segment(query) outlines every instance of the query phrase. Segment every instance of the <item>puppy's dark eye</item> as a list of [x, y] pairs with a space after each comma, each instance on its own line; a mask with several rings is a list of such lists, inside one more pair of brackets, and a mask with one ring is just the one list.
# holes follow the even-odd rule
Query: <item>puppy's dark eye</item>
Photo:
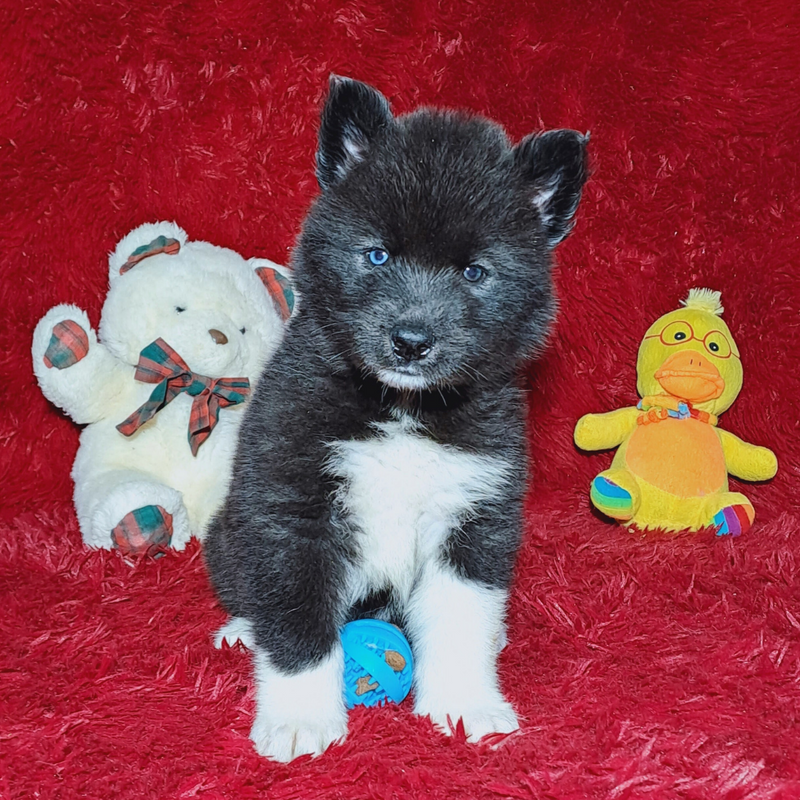
[[370, 263], [375, 266], [380, 266], [386, 263], [389, 259], [389, 253], [383, 249], [378, 248], [367, 251], [367, 257]]
[[185, 307], [177, 306], [175, 308], [176, 312], [181, 313], [183, 313], [186, 309]]
[[468, 265], [463, 271], [463, 277], [468, 281], [472, 283], [476, 283], [482, 280], [486, 274], [484, 268], [478, 265]]
[[242, 327], [240, 330], [241, 333], [244, 334], [246, 333], [246, 327]]

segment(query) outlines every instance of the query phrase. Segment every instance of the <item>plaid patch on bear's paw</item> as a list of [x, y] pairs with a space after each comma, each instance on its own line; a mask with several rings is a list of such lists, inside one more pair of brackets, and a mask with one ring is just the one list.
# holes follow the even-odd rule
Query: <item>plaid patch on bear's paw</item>
[[137, 555], [146, 554], [155, 556], [167, 549], [171, 542], [173, 531], [173, 518], [164, 508], [158, 505], [149, 505], [134, 510], [125, 515], [118, 525], [113, 528], [111, 534], [112, 541], [115, 547], [127, 555]]
[[50, 341], [43, 357], [44, 363], [48, 368], [65, 369], [77, 363], [87, 355], [89, 348], [89, 342], [88, 335], [78, 323], [72, 320], [64, 320], [54, 326]]

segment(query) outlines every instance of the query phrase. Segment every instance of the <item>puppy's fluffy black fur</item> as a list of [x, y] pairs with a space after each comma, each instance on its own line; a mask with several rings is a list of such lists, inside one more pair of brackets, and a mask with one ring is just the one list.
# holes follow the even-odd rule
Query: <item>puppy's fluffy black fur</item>
[[[204, 551], [215, 588], [228, 612], [252, 621], [257, 646], [265, 650], [275, 668], [293, 674], [321, 661], [333, 648], [342, 624], [354, 615], [387, 609], [401, 623], [404, 608], [390, 586], [373, 586], [351, 607], [344, 585], [361, 558], [352, 522], [334, 498], [340, 486], [325, 468], [332, 442], [370, 439], [374, 424], [409, 414], [429, 440], [474, 454], [497, 456], [512, 467], [504, 489], [470, 513], [442, 544], [438, 558], [461, 578], [501, 590], [508, 586], [518, 545], [526, 470], [522, 393], [515, 380], [520, 364], [542, 346], [555, 309], [550, 273], [552, 248], [568, 233], [586, 176], [586, 137], [566, 129], [533, 135], [512, 147], [502, 129], [483, 118], [425, 109], [394, 119], [384, 98], [367, 85], [334, 78], [322, 117], [317, 164], [322, 193], [309, 212], [292, 260], [300, 306], [282, 345], [256, 389], [243, 422], [229, 497], [210, 528]], [[411, 359], [398, 356], [398, 330], [425, 337], [425, 346]], [[372, 264], [369, 254], [379, 249], [389, 257], [384, 265]]]

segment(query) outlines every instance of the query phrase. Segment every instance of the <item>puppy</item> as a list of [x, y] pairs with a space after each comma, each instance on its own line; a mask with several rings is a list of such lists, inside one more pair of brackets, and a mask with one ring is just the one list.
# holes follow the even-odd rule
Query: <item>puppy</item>
[[259, 753], [281, 761], [321, 752], [347, 733], [340, 627], [355, 616], [376, 616], [400, 624], [410, 639], [415, 659], [414, 708], [446, 731], [460, 719], [470, 740], [518, 728], [516, 715], [499, 688], [496, 663], [512, 571], [519, 543], [527, 466], [522, 392], [515, 380], [519, 366], [542, 346], [556, 307], [550, 278], [552, 249], [568, 233], [587, 173], [586, 137], [566, 129], [534, 134], [513, 147], [500, 127], [482, 118], [428, 109], [394, 118], [384, 97], [369, 85], [333, 77], [321, 121], [316, 170], [322, 193], [310, 210], [292, 260], [300, 305], [281, 347], [255, 392], [243, 421], [230, 495], [210, 528], [204, 551], [214, 586], [233, 620], [217, 637], [243, 641], [255, 651], [256, 711], [251, 737]]

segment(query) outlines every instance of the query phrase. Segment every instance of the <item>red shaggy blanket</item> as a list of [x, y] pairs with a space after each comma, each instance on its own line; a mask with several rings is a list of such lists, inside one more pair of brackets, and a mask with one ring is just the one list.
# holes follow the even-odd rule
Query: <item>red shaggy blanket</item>
[[[0, 799], [21, 798], [615, 798], [800, 798], [800, 508], [797, 485], [800, 281], [798, 277], [800, 96], [800, 17], [796, 0], [638, 0], [334, 2], [50, 0], [0, 7], [0, 157], [2, 490], [0, 502]], [[510, 608], [510, 642], [500, 662], [503, 685], [522, 717], [522, 730], [500, 742], [473, 746], [441, 735], [403, 706], [352, 712], [349, 739], [320, 758], [278, 766], [256, 756], [247, 737], [254, 707], [250, 660], [245, 650], [214, 651], [208, 635], [225, 619], [209, 588], [200, 548], [130, 565], [116, 553], [83, 550], [72, 507], [70, 474], [78, 429], [45, 401], [32, 377], [29, 351], [32, 326], [52, 304], [74, 301], [97, 323], [106, 284], [108, 252], [123, 234], [146, 220], [174, 219], [193, 237], [284, 262], [314, 192], [313, 158], [318, 107], [331, 71], [371, 81], [403, 112], [421, 103], [465, 107], [498, 119], [515, 138], [542, 127], [568, 126], [591, 131], [592, 173], [572, 236], [558, 251], [561, 315], [548, 352], [530, 371], [532, 444], [537, 462], [529, 496], [526, 535]], [[758, 518], [747, 536], [631, 534], [591, 512], [587, 485], [611, 456], [576, 452], [570, 434], [579, 415], [634, 404], [636, 347], [651, 321], [673, 308], [693, 285], [718, 289], [743, 355], [745, 388], [721, 425], [778, 453], [780, 474], [770, 483], [748, 487]]]

